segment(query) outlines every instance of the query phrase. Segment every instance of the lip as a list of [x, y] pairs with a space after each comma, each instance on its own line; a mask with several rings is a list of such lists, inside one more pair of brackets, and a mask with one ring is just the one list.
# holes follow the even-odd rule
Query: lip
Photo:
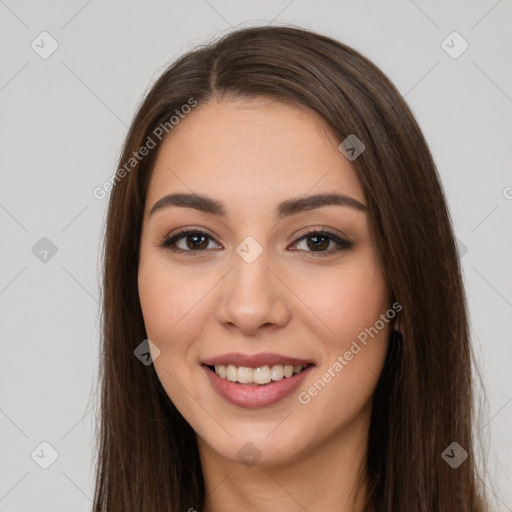
[[314, 362], [310, 360], [298, 359], [280, 354], [270, 353], [247, 354], [239, 353], [226, 353], [200, 362], [206, 366], [228, 365], [241, 366], [255, 368], [266, 365], [291, 364], [295, 366], [301, 365], [306, 366], [310, 364], [314, 364]]
[[[283, 379], [264, 385], [239, 384], [222, 378], [204, 364], [201, 365], [206, 374], [212, 386], [219, 396], [229, 403], [240, 407], [249, 408], [256, 408], [269, 406], [278, 402], [291, 395], [311, 372], [315, 368], [313, 364], [299, 373], [288, 378], [284, 377]], [[288, 361], [293, 362], [289, 358]]]

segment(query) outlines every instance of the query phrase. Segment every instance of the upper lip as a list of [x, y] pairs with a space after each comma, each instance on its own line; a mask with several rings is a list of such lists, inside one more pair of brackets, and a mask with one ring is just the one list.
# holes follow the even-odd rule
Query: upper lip
[[266, 365], [270, 366], [279, 364], [283, 365], [290, 364], [296, 366], [300, 365], [305, 366], [309, 364], [315, 364], [310, 360], [300, 359], [280, 354], [270, 353], [247, 354], [239, 353], [227, 353], [202, 361], [202, 364], [209, 366], [226, 365], [230, 365], [257, 368]]

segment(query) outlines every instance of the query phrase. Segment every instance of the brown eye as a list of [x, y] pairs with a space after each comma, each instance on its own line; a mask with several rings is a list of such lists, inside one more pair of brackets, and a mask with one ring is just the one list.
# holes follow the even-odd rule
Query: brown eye
[[[306, 240], [306, 249], [293, 249], [312, 253], [316, 256], [328, 255], [334, 252], [351, 248], [353, 244], [328, 231], [315, 230], [301, 234], [299, 239], [293, 245], [295, 246]], [[209, 241], [213, 241], [212, 237], [203, 231], [192, 229], [186, 229], [169, 237], [162, 239], [159, 246], [177, 253], [185, 253], [192, 255], [205, 251], [208, 247]], [[332, 242], [336, 246], [330, 250], [328, 250]], [[177, 244], [183, 240], [185, 240], [181, 247]]]
[[[305, 240], [307, 249], [304, 249], [308, 252], [318, 253], [318, 255], [331, 254], [336, 251], [347, 249], [353, 246], [353, 244], [341, 238], [333, 233], [325, 231], [310, 231], [301, 235], [294, 245], [298, 244]], [[328, 251], [327, 250], [332, 242], [339, 247]]]
[[[191, 254], [192, 253], [202, 252], [208, 248], [209, 240], [214, 240], [206, 233], [198, 230], [186, 229], [170, 237], [166, 237], [160, 242], [160, 247], [168, 249], [174, 252]], [[182, 241], [184, 238], [184, 246], [178, 246], [178, 243]]]

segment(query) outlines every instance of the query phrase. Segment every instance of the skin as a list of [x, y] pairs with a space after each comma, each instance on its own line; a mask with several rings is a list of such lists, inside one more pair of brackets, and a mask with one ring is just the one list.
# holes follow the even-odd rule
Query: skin
[[[228, 99], [199, 105], [164, 139], [150, 181], [144, 213], [138, 281], [140, 301], [148, 338], [161, 350], [153, 365], [166, 392], [196, 433], [206, 487], [204, 511], [261, 510], [314, 511], [326, 510], [349, 511], [354, 494], [358, 467], [364, 464], [373, 393], [383, 366], [392, 323], [387, 323], [307, 405], [299, 402], [297, 395], [312, 386], [350, 347], [353, 340], [391, 307], [390, 296], [369, 225], [369, 213], [344, 206], [327, 206], [276, 220], [272, 210], [283, 200], [318, 193], [343, 193], [366, 205], [363, 189], [349, 161], [337, 150], [340, 142], [317, 116], [309, 110], [268, 99], [254, 98], [241, 100]], [[274, 405], [253, 409], [238, 407], [223, 400], [212, 387], [199, 361], [228, 352], [274, 352], [314, 361], [316, 366], [298, 390]], [[173, 206], [148, 215], [154, 203], [167, 194], [176, 192], [203, 194], [224, 202], [228, 213], [224, 219], [194, 209]], [[186, 226], [207, 232], [207, 248], [195, 249], [196, 255], [177, 254], [158, 246], [161, 239]], [[353, 247], [340, 251], [334, 241], [319, 250], [296, 235], [303, 229], [326, 229], [353, 243]], [[252, 236], [262, 248], [262, 254], [249, 265], [235, 250], [247, 236]], [[236, 454], [249, 441], [262, 454], [256, 465], [245, 465]], [[185, 251], [195, 246], [189, 236], [177, 242]], [[354, 510], [361, 510], [361, 495]]]

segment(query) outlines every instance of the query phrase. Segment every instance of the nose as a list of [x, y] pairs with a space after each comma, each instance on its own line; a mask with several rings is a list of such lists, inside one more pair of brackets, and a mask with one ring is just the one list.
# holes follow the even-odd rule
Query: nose
[[271, 331], [284, 326], [288, 323], [291, 315], [291, 302], [293, 294], [279, 273], [263, 251], [260, 256], [250, 263], [238, 255], [234, 254], [232, 267], [225, 277], [220, 292], [224, 297], [218, 302], [217, 315], [218, 321], [229, 329], [237, 329], [244, 335], [249, 336], [254, 335], [263, 330]]

